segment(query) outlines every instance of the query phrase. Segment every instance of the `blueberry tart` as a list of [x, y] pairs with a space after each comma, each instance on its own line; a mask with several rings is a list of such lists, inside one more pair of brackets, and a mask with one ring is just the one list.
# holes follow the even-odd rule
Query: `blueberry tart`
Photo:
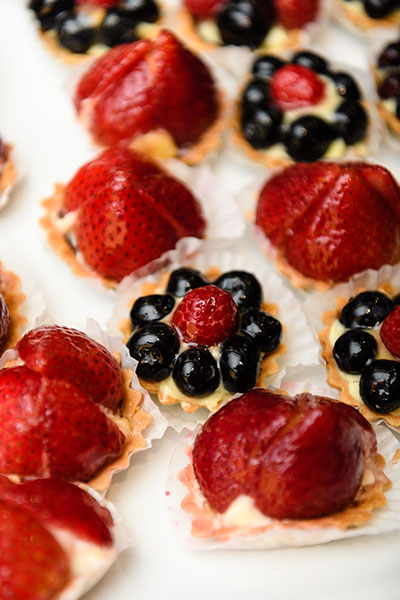
[[387, 43], [376, 59], [376, 63], [373, 66], [373, 71], [379, 98], [378, 101], [378, 110], [380, 115], [387, 125], [391, 133], [396, 136], [400, 136], [400, 39]]
[[336, 16], [347, 25], [348, 24], [363, 32], [366, 32], [375, 28], [394, 28], [400, 26], [400, 4], [398, 0], [336, 0], [335, 3]]

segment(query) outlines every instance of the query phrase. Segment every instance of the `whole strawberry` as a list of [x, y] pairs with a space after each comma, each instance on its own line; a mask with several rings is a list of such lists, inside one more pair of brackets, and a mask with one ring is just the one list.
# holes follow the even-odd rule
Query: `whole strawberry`
[[397, 358], [400, 358], [400, 306], [397, 306], [394, 311], [389, 314], [384, 320], [381, 327], [380, 332], [380, 336], [387, 349]]
[[291, 110], [316, 104], [321, 100], [324, 92], [324, 87], [323, 83], [316, 73], [310, 69], [301, 65], [295, 65], [291, 64], [278, 69], [271, 81], [271, 93], [273, 100], [278, 107], [283, 110]]
[[278, 21], [285, 29], [296, 29], [304, 27], [307, 24], [316, 20], [320, 7], [320, 0], [274, 0], [278, 17]]
[[354, 274], [369, 268], [378, 269], [385, 264], [396, 264], [400, 258], [400, 189], [389, 171], [381, 166], [362, 163], [342, 163], [315, 162], [317, 163], [297, 163], [274, 176], [264, 185], [259, 198], [256, 217], [256, 223], [279, 251], [289, 265], [306, 277], [325, 282], [344, 281]]

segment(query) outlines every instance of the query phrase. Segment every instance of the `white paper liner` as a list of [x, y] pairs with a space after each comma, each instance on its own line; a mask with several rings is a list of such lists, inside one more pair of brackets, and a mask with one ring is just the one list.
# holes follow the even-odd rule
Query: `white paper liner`
[[[332, 4], [331, 11], [331, 17], [340, 25], [346, 29], [351, 33], [365, 39], [370, 40], [372, 35], [374, 35], [375, 31], [382, 28], [382, 20], [376, 18], [376, 26], [366, 30], [360, 26], [360, 27], [347, 17], [343, 7], [346, 3], [345, 0], [331, 0]], [[398, 29], [400, 25], [400, 22], [398, 22], [384, 28], [390, 31]]]
[[[384, 471], [386, 475], [392, 482], [392, 487], [384, 491], [387, 501], [386, 507], [373, 510], [371, 519], [364, 525], [343, 530], [334, 527], [324, 528], [303, 529], [296, 527], [281, 529], [277, 520], [277, 527], [261, 534], [242, 536], [237, 534], [224, 541], [211, 538], [195, 538], [191, 536], [191, 515], [181, 509], [181, 502], [189, 491], [178, 479], [178, 475], [190, 462], [185, 450], [194, 443], [195, 433], [189, 433], [181, 439], [171, 458], [166, 488], [166, 502], [176, 535], [187, 548], [193, 550], [213, 550], [217, 549], [236, 550], [266, 550], [282, 548], [309, 546], [364, 535], [373, 535], [400, 530], [400, 461], [393, 463], [392, 459], [399, 446], [399, 442], [389, 429], [382, 425], [375, 425], [374, 429], [378, 439], [378, 452], [385, 458], [386, 464]], [[295, 380], [296, 371], [291, 371], [291, 381], [281, 383], [281, 388], [291, 395], [307, 391], [313, 394], [323, 395], [333, 397], [332, 390], [325, 388], [319, 383], [306, 383]], [[196, 500], [200, 507], [205, 500], [199, 489]], [[305, 371], [307, 377], [312, 371]], [[320, 379], [316, 376], [315, 381]]]
[[[264, 297], [264, 301], [277, 306], [277, 317], [284, 326], [282, 342], [286, 348], [286, 352], [276, 358], [279, 370], [267, 380], [270, 385], [279, 385], [287, 366], [318, 364], [318, 352], [319, 346], [309, 328], [299, 303], [277, 274], [260, 258], [254, 253], [250, 252], [245, 239], [232, 241], [206, 241], [201, 244], [196, 254], [188, 259], [178, 250], [168, 268], [169, 272], [181, 265], [189, 265], [203, 272], [212, 267], [217, 267], [222, 273], [233, 269], [246, 270], [254, 273], [262, 284]], [[157, 283], [162, 273], [157, 273], [151, 276], [138, 280], [126, 278], [120, 285], [117, 291], [117, 302], [112, 316], [108, 324], [108, 329], [112, 335], [121, 335], [119, 324], [128, 317], [133, 300], [143, 295], [142, 288], [145, 281]], [[161, 412], [167, 417], [170, 426], [179, 432], [185, 427], [191, 430], [208, 415], [207, 410], [186, 415], [178, 404], [173, 406], [160, 406]]]

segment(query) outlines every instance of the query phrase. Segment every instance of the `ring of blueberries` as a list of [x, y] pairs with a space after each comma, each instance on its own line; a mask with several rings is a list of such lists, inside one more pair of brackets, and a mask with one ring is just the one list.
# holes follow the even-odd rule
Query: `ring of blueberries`
[[159, 10], [155, 0], [120, 0], [116, 6], [105, 11], [104, 17], [99, 24], [91, 18], [90, 14], [77, 9], [76, 0], [31, 0], [29, 6], [34, 12], [40, 23], [42, 31], [54, 31], [60, 44], [73, 53], [86, 53], [95, 44], [103, 44], [111, 48], [122, 43], [131, 43], [139, 39], [135, 33], [137, 25], [143, 22], [153, 23], [159, 19]]
[[[400, 8], [400, 4], [399, 0], [361, 0], [365, 12], [371, 19], [381, 19], [389, 16], [396, 9]], [[355, 1], [355, 0], [341, 0], [350, 4]], [[356, 0], [358, 2], [360, 0]]]
[[255, 387], [258, 377], [262, 358], [274, 352], [280, 345], [282, 334], [282, 326], [279, 321], [261, 308], [262, 292], [259, 282], [253, 275], [244, 271], [232, 271], [224, 273], [212, 284], [230, 293], [239, 313], [239, 322], [237, 330], [219, 345], [219, 359], [214, 358], [213, 354], [207, 346], [193, 345], [182, 349], [178, 332], [161, 320], [172, 314], [178, 300], [183, 298], [190, 291], [203, 286], [208, 286], [211, 282], [200, 272], [190, 268], [183, 267], [171, 272], [165, 292], [141, 297], [134, 302], [130, 314], [133, 332], [126, 344], [131, 356], [139, 362], [137, 369], [138, 376], [146, 380], [156, 382], [164, 380], [171, 374], [176, 386], [184, 394], [198, 399], [213, 393], [221, 384], [230, 393], [242, 393]]
[[[285, 62], [275, 56], [265, 55], [255, 60], [252, 67], [252, 78], [242, 93], [240, 104], [240, 115], [242, 135], [251, 146], [258, 150], [267, 149], [276, 144], [282, 143], [287, 153], [293, 160], [311, 162], [323, 157], [334, 139], [342, 138], [346, 145], [353, 145], [365, 137], [368, 124], [368, 115], [360, 102], [361, 95], [358, 85], [348, 73], [330, 70], [327, 61], [313, 52], [302, 51], [295, 54], [290, 61]], [[332, 80], [339, 95], [343, 100], [336, 110], [333, 123], [311, 114], [302, 116], [288, 124], [284, 123], [284, 112], [274, 105], [270, 92], [270, 82], [277, 70], [288, 64], [294, 64], [306, 67]]]
[[378, 88], [379, 97], [383, 100], [394, 99], [396, 104], [396, 115], [400, 120], [400, 41], [388, 44], [381, 53], [378, 58], [377, 66], [379, 70], [383, 71], [384, 76]]
[[368, 330], [373, 330], [379, 327], [385, 319], [400, 303], [400, 294], [392, 299], [384, 293], [377, 291], [365, 291], [350, 299], [348, 303], [343, 307], [339, 319], [340, 323], [346, 327], [347, 331], [336, 340], [333, 350], [333, 355], [339, 369], [345, 373], [360, 375], [359, 391], [361, 399], [372, 410], [381, 414], [387, 414], [400, 407], [400, 360], [376, 359], [378, 349], [376, 340]]

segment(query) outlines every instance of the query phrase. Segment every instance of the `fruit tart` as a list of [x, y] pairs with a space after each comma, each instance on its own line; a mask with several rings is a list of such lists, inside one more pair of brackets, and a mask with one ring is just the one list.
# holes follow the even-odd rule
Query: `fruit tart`
[[178, 15], [180, 29], [184, 37], [192, 42], [195, 47], [204, 50], [226, 45], [244, 46], [253, 50], [259, 48], [274, 50], [299, 46], [304, 39], [305, 33], [311, 25], [315, 24], [320, 16], [322, 5], [322, 0], [183, 0], [183, 6]]
[[222, 101], [209, 68], [168, 30], [162, 30], [155, 40], [145, 40], [116, 47], [95, 62], [79, 82], [74, 99], [78, 115], [96, 142], [102, 145], [110, 146], [120, 142], [145, 152], [151, 157], [177, 157], [191, 164], [200, 162], [209, 151], [218, 147], [221, 142], [221, 132], [225, 124], [222, 115]]
[[224, 540], [257, 537], [263, 540], [258, 547], [271, 547], [324, 542], [325, 531], [330, 536], [334, 533], [362, 525], [371, 518], [372, 511], [386, 504], [383, 490], [391, 484], [382, 470], [385, 462], [377, 452], [376, 436], [370, 424], [352, 407], [325, 397], [305, 392], [293, 397], [270, 390], [255, 389], [235, 399], [209, 418], [196, 437], [192, 450], [188, 452], [191, 460], [178, 477], [187, 489], [181, 507], [192, 516], [192, 536]]
[[11, 190], [15, 183], [16, 182], [17, 174], [12, 155], [12, 146], [5, 143], [0, 137], [0, 208], [7, 204]]
[[364, 163], [335, 163], [318, 161], [314, 163], [297, 163], [275, 174], [266, 182], [259, 195], [255, 223], [271, 244], [273, 254], [282, 273], [290, 278], [294, 286], [327, 288], [336, 282], [345, 281], [353, 275], [366, 269], [378, 269], [385, 264], [397, 264], [400, 259], [400, 188], [389, 171], [382, 166]]
[[206, 274], [187, 266], [163, 273], [158, 282], [146, 281], [142, 284], [143, 295], [131, 302], [130, 317], [119, 325], [131, 357], [139, 361], [137, 372], [143, 386], [150, 391], [157, 393], [161, 404], [167, 405], [180, 403], [185, 412], [190, 413], [201, 407], [213, 412], [235, 395], [251, 389], [259, 382], [279, 371], [276, 358], [286, 350], [282, 341], [282, 325], [276, 317], [277, 306], [263, 301], [263, 292], [260, 282], [252, 273], [241, 270], [233, 270], [222, 273], [219, 269], [209, 268]]
[[162, 24], [162, 10], [158, 0], [31, 0], [29, 6], [33, 11], [40, 27], [41, 35], [49, 49], [57, 56], [66, 62], [74, 64], [93, 56], [97, 56], [118, 45], [132, 42], [156, 35]]
[[395, 40], [386, 44], [377, 57], [373, 69], [377, 90], [379, 96], [378, 109], [380, 115], [387, 125], [391, 133], [398, 137], [400, 136], [400, 40]]
[[347, 72], [337, 69], [321, 56], [309, 51], [302, 50], [294, 54], [288, 59], [268, 54], [261, 54], [253, 62], [250, 75], [241, 91], [234, 118], [235, 141], [251, 159], [271, 167], [284, 165], [293, 161], [309, 162], [324, 158], [336, 159], [349, 154], [356, 156], [367, 156], [373, 139], [370, 113], [371, 107], [354, 77]]
[[45, 477], [53, 476], [88, 483], [98, 490], [108, 489], [113, 471], [127, 468], [130, 454], [146, 445], [142, 432], [150, 423], [151, 417], [142, 407], [143, 394], [140, 390], [131, 388], [132, 370], [121, 368], [120, 364], [106, 348], [80, 331], [55, 325], [45, 325], [30, 331], [20, 339], [10, 360], [0, 372], [0, 437], [2, 449], [0, 453], [0, 473], [10, 475]]
[[41, 222], [48, 233], [48, 242], [79, 276], [96, 276], [106, 287], [115, 287], [120, 280], [130, 273], [143, 267], [174, 247], [178, 240], [186, 236], [202, 237], [205, 225], [200, 205], [185, 185], [170, 175], [159, 166], [126, 147], [107, 149], [93, 160], [82, 166], [66, 186], [57, 184], [53, 196], [43, 202], [47, 213]]
[[400, 6], [398, 0], [335, 0], [334, 7], [334, 13], [339, 20], [345, 24], [362, 32], [366, 32], [378, 28], [397, 28], [400, 24]]
[[323, 321], [326, 327], [320, 334], [322, 349], [322, 356], [326, 362], [329, 384], [340, 390], [342, 401], [358, 408], [368, 421], [384, 420], [389, 424], [396, 427], [400, 426], [400, 296], [389, 283], [382, 283], [378, 289], [363, 290], [351, 297], [337, 297], [335, 309], [324, 312]]
[[114, 520], [109, 510], [84, 489], [60, 479], [33, 479], [18, 484], [0, 474], [0, 588], [2, 597], [18, 600], [59, 600], [63, 598], [72, 600], [78, 598], [97, 582], [117, 558], [118, 552]]

